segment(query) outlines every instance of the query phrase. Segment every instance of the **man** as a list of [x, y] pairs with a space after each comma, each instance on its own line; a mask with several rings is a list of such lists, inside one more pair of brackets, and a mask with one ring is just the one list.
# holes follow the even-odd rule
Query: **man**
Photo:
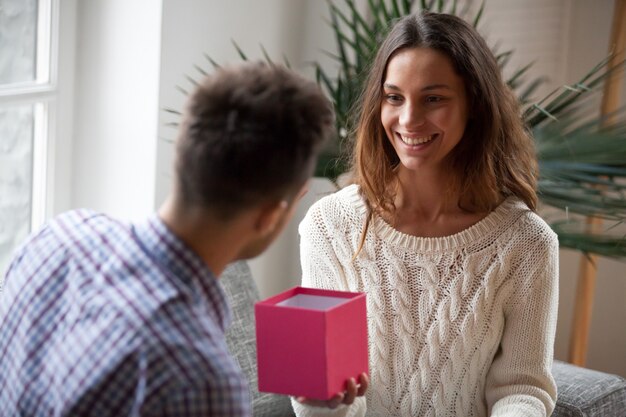
[[281, 67], [257, 63], [221, 70], [206, 79], [189, 98], [177, 142], [174, 188], [170, 196], [156, 214], [139, 224], [127, 224], [84, 209], [63, 214], [47, 224], [19, 249], [6, 275], [4, 293], [0, 294], [0, 416], [249, 416], [251, 407], [247, 385], [240, 370], [227, 351], [224, 334], [231, 315], [217, 278], [229, 262], [257, 256], [272, 242], [289, 218], [313, 170], [319, 149], [330, 133], [333, 120], [331, 106], [316, 85]]

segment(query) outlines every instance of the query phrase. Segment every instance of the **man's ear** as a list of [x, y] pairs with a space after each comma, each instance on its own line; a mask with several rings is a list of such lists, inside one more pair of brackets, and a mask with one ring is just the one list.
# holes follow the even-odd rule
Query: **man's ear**
[[286, 200], [280, 200], [275, 202], [265, 205], [259, 210], [255, 224], [256, 229], [263, 237], [273, 232], [280, 223], [284, 216], [288, 212], [289, 205]]

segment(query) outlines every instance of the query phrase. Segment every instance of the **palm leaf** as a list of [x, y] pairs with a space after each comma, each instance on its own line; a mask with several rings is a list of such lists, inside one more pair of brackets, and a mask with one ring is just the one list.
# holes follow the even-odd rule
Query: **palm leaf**
[[560, 221], [551, 223], [551, 227], [559, 235], [559, 242], [562, 247], [566, 247], [577, 250], [587, 254], [596, 254], [624, 261], [626, 261], [626, 234], [618, 232], [616, 227], [612, 229], [606, 228], [603, 230], [593, 232], [588, 230], [588, 226], [583, 220], [577, 221]]

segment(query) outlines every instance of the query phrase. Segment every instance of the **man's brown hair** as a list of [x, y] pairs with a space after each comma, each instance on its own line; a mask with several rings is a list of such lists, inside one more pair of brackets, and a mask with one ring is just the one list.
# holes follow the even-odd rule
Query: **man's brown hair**
[[267, 201], [292, 198], [312, 173], [321, 146], [330, 134], [334, 118], [331, 104], [316, 84], [283, 67], [256, 62], [220, 69], [205, 79], [188, 101], [177, 143], [176, 182], [180, 195], [185, 203], [212, 209], [225, 217], [237, 214], [238, 210]]

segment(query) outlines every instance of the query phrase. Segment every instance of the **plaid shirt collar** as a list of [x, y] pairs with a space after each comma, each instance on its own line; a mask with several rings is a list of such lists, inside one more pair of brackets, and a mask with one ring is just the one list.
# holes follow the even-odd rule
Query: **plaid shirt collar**
[[171, 231], [155, 213], [146, 220], [133, 226], [133, 231], [137, 240], [152, 260], [162, 268], [166, 274], [182, 292], [194, 298], [201, 297], [207, 302], [208, 313], [213, 315], [223, 332], [228, 327], [231, 321], [231, 313], [224, 290], [218, 280], [201, 258]]

